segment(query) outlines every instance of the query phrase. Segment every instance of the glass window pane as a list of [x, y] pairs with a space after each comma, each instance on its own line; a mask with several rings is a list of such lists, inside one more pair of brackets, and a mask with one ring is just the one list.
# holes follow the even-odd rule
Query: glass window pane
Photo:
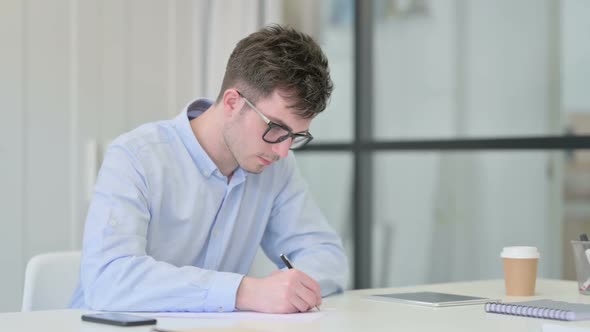
[[426, 0], [396, 1], [376, 1], [376, 18], [374, 22], [375, 96], [375, 114], [374, 119], [375, 139], [463, 138], [487, 136], [541, 135], [561, 133], [559, 122], [560, 93], [559, 76], [559, 2], [530, 0], [514, 1], [430, 1]]
[[[396, 286], [453, 281], [503, 278], [503, 271], [499, 255], [503, 246], [520, 245], [538, 246], [542, 256], [539, 267], [539, 277], [558, 278], [562, 275], [562, 245], [561, 230], [565, 225], [560, 214], [564, 202], [561, 196], [563, 160], [563, 152], [528, 152], [486, 151], [482, 152], [428, 152], [402, 153], [386, 152], [377, 154], [375, 158], [374, 207], [373, 286]], [[568, 249], [563, 255], [572, 254]]]
[[579, 235], [585, 233], [590, 235], [590, 150], [579, 150], [577, 151], [571, 151], [566, 154], [563, 181], [563, 241], [562, 245], [564, 262], [563, 263], [564, 269], [563, 278], [571, 280], [576, 280], [576, 273], [570, 240], [579, 239]]
[[[587, 31], [590, 31], [590, 3], [586, 0], [566, 0], [562, 2], [562, 54], [561, 58], [562, 68], [562, 75], [563, 107], [566, 112], [582, 112], [590, 115], [590, 93], [587, 92], [590, 85], [590, 43], [587, 42]], [[589, 135], [590, 131], [585, 131]]]

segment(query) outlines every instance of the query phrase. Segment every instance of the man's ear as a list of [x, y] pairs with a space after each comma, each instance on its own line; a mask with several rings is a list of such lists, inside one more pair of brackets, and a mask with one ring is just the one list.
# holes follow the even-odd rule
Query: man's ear
[[224, 113], [224, 117], [231, 117], [235, 114], [241, 109], [242, 105], [242, 101], [240, 96], [237, 91], [238, 90], [232, 89], [226, 89], [223, 95], [222, 101]]

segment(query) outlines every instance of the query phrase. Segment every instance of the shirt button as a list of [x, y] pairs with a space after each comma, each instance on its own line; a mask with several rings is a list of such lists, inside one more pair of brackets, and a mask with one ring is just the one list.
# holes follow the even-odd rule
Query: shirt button
[[115, 219], [111, 219], [109, 222], [110, 225], [112, 226], [116, 226], [118, 223]]
[[213, 233], [214, 236], [218, 236], [219, 232], [218, 230], [215, 230]]

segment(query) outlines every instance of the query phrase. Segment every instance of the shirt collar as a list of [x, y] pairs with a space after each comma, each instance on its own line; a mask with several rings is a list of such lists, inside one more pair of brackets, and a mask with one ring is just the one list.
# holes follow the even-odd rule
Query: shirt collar
[[[185, 108], [173, 121], [174, 125], [193, 161], [204, 177], [208, 178], [213, 175], [221, 178], [225, 178], [213, 161], [206, 152], [198, 141], [191, 128], [189, 121], [199, 116], [212, 106], [213, 100], [202, 98], [195, 100], [188, 104]], [[240, 168], [236, 169], [232, 178], [232, 182], [242, 182], [246, 176], [246, 172]]]

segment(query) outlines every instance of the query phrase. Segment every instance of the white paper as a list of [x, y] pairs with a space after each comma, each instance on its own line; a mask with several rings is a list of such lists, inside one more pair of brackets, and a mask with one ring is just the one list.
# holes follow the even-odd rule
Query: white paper
[[146, 317], [150, 317], [158, 319], [163, 318], [189, 319], [192, 320], [215, 320], [248, 321], [282, 321], [305, 322], [311, 322], [325, 315], [326, 311], [322, 309], [324, 311], [312, 311], [303, 313], [283, 314], [273, 314], [243, 311], [237, 312], [222, 312], [218, 313], [210, 312], [149, 312], [141, 313], [135, 312], [130, 314], [138, 315]]

